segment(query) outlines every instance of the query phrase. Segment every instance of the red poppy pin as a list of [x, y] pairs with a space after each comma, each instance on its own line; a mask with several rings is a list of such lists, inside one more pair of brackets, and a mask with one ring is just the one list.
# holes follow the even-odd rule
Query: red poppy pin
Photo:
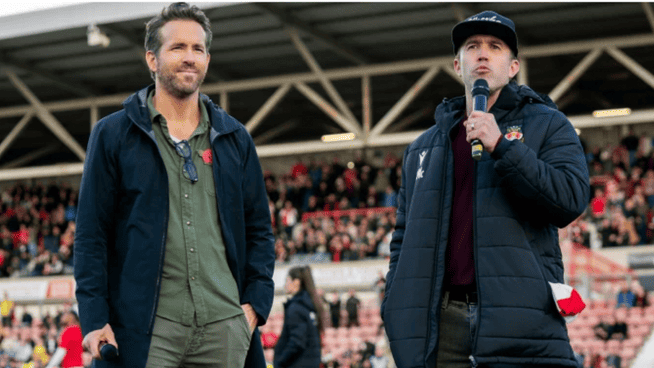
[[212, 153], [211, 149], [207, 149], [203, 151], [201, 151], [199, 152], [201, 157], [202, 157], [203, 162], [208, 165], [211, 165], [213, 161]]

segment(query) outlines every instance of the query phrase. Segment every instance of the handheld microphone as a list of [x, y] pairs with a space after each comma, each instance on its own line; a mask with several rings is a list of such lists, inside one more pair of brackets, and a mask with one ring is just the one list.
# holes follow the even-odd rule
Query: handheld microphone
[[102, 358], [103, 361], [114, 361], [116, 360], [118, 356], [118, 352], [117, 348], [113, 344], [105, 343], [101, 346], [100, 350], [100, 354]]
[[[486, 112], [487, 106], [487, 102], [490, 91], [488, 84], [486, 80], [480, 78], [475, 81], [472, 88], [473, 110], [478, 111]], [[471, 142], [472, 152], [472, 156], [475, 160], [479, 161], [481, 159], [484, 148], [482, 143], [479, 139], [475, 139]]]

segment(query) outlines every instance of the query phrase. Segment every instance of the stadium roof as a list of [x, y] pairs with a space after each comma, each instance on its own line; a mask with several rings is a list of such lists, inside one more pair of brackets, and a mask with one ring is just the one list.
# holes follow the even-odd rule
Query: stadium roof
[[[451, 29], [459, 20], [490, 8], [514, 20], [519, 38], [522, 71], [518, 80], [543, 93], [549, 93], [577, 127], [654, 121], [654, 52], [654, 13], [649, 3], [409, 3], [347, 3], [315, 2], [307, 3], [199, 3], [212, 22], [211, 66], [202, 91], [244, 123], [255, 139], [262, 157], [323, 150], [407, 144], [431, 124], [434, 107], [445, 97], [459, 96], [463, 90], [452, 69]], [[16, 173], [5, 169], [82, 161], [91, 125], [100, 117], [119, 109], [123, 98], [152, 82], [143, 59], [144, 24], [168, 3], [85, 3], [21, 14], [0, 17], [0, 180]], [[598, 121], [589, 116], [592, 110], [631, 107], [632, 116]], [[353, 131], [358, 139], [350, 143], [320, 144], [321, 135]], [[95, 25], [111, 40], [107, 47], [88, 45], [88, 26]]]

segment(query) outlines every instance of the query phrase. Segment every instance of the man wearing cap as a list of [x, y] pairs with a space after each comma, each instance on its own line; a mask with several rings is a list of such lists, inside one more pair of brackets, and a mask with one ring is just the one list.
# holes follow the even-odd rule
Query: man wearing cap
[[[444, 100], [435, 110], [435, 125], [408, 146], [404, 154], [396, 227], [391, 244], [391, 257], [385, 296], [381, 310], [397, 368], [438, 367], [576, 367], [577, 363], [570, 345], [564, 319], [558, 311], [550, 284], [563, 284], [563, 268], [557, 230], [577, 218], [586, 207], [589, 199], [589, 178], [581, 144], [571, 124], [549, 98], [513, 81], [520, 68], [517, 37], [512, 20], [492, 11], [486, 11], [462, 21], [453, 28], [454, 68], [465, 84], [465, 96]], [[473, 111], [472, 88], [477, 79], [485, 79], [490, 89], [487, 112]], [[470, 141], [479, 139], [485, 148], [479, 161], [472, 159]]]

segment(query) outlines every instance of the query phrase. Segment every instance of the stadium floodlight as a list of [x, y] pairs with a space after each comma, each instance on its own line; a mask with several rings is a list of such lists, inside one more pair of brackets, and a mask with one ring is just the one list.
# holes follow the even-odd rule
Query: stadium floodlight
[[326, 143], [343, 141], [347, 141], [354, 140], [355, 138], [355, 134], [353, 133], [342, 133], [340, 134], [322, 135], [321, 140]]
[[618, 109], [597, 110], [593, 111], [593, 116], [596, 118], [611, 117], [622, 116], [626, 116], [631, 114], [631, 109], [629, 108], [620, 108]]
[[90, 24], [87, 29], [87, 42], [89, 46], [101, 46], [105, 48], [109, 46], [110, 42], [110, 38], [98, 28], [95, 24]]

